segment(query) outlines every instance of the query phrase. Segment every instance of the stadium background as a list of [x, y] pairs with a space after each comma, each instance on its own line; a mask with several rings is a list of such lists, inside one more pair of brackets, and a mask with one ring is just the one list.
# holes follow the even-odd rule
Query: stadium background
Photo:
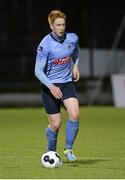
[[[36, 50], [39, 42], [46, 34], [50, 32], [49, 26], [47, 20], [47, 16], [50, 10], [55, 9], [59, 9], [63, 11], [67, 14], [67, 31], [72, 31], [77, 33], [79, 37], [79, 43], [82, 53], [81, 62], [82, 60], [82, 67], [80, 64], [80, 70], [82, 75], [80, 81], [77, 83], [78, 91], [80, 98], [80, 103], [84, 105], [113, 105], [113, 101], [111, 81], [111, 75], [114, 73], [125, 73], [124, 53], [125, 45], [125, 34], [124, 30], [125, 26], [125, 7], [122, 1], [106, 1], [92, 0], [94, 1], [86, 0], [81, 1], [79, 0], [75, 1], [67, 0], [35, 0], [0, 0], [0, 25], [1, 23], [0, 32], [0, 107], [13, 106], [41, 106], [40, 97], [40, 85], [34, 74], [34, 69]], [[107, 72], [104, 68], [103, 64], [107, 62], [111, 61], [111, 70]], [[99, 57], [94, 55], [97, 51], [102, 52]], [[120, 59], [120, 66], [119, 63], [118, 52], [122, 52]], [[112, 52], [112, 54], [109, 59], [107, 53]], [[99, 67], [101, 67], [101, 71], [97, 73]], [[86, 61], [86, 51], [88, 56]], [[85, 72], [88, 67], [86, 75]], [[101, 66], [98, 66], [99, 62]]]

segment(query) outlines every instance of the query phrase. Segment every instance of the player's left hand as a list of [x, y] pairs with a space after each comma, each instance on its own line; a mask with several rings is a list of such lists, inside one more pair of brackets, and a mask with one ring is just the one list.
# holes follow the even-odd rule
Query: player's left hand
[[79, 69], [77, 65], [74, 65], [73, 70], [73, 75], [74, 81], [78, 81], [80, 77], [80, 74]]

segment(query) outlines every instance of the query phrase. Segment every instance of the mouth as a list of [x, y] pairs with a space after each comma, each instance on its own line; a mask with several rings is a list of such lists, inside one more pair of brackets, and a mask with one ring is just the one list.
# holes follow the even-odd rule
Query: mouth
[[62, 35], [65, 33], [63, 32], [58, 33], [61, 35]]

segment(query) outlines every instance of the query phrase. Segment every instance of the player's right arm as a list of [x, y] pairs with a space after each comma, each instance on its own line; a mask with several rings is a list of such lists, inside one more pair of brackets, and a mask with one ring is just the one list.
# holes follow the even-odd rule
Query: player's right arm
[[35, 75], [40, 81], [40, 82], [49, 88], [51, 93], [55, 96], [55, 98], [59, 99], [62, 98], [62, 93], [60, 89], [60, 88], [57, 87], [53, 84], [51, 82], [47, 77], [45, 73], [44, 74], [44, 69], [46, 65], [47, 61], [47, 51], [43, 51], [43, 48], [42, 47], [38, 47], [37, 56], [36, 56], [35, 71]]
[[50, 91], [55, 97], [55, 98], [59, 99], [62, 98], [62, 93], [60, 89], [61, 88], [59, 88], [50, 82], [48, 78], [46, 76], [44, 72], [45, 64], [45, 62], [41, 61], [43, 62], [36, 61], [35, 68], [35, 73], [36, 77], [40, 80], [40, 82], [47, 86], [50, 90]]
[[35, 76], [39, 79], [41, 83], [48, 87], [50, 86], [48, 85], [52, 85], [52, 84], [47, 77], [44, 72], [44, 69], [46, 65], [46, 61], [48, 61], [46, 59], [42, 59], [39, 53], [37, 53], [36, 61], [35, 66]]

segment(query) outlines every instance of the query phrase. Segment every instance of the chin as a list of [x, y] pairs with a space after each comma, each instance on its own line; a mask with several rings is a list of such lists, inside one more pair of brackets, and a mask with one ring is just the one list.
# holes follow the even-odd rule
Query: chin
[[63, 36], [64, 34], [65, 33], [60, 33], [59, 36]]

